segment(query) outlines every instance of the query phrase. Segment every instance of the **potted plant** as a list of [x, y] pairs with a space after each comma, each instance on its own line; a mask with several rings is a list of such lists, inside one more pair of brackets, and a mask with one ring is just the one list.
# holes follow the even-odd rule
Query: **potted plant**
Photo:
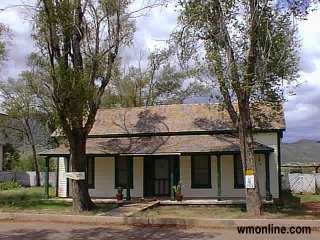
[[123, 200], [123, 188], [122, 187], [118, 187], [117, 191], [116, 198], [118, 201]]
[[175, 194], [175, 199], [178, 201], [182, 201], [183, 199], [182, 188], [182, 184], [180, 180], [179, 183], [175, 186], [173, 186], [173, 190]]

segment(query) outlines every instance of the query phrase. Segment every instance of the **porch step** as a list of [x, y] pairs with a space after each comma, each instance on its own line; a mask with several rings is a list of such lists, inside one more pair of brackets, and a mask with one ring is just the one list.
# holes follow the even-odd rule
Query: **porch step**
[[126, 217], [131, 216], [140, 211], [143, 211], [149, 208], [156, 206], [160, 204], [160, 201], [156, 200], [156, 201], [147, 202], [131, 203], [121, 206], [110, 211], [99, 215], [104, 216], [109, 216]]

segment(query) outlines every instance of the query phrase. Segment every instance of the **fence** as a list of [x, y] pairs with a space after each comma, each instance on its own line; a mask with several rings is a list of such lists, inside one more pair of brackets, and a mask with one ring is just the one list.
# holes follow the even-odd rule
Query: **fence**
[[[9, 181], [15, 180], [16, 181], [20, 183], [21, 185], [26, 186], [36, 186], [36, 174], [34, 171], [18, 172], [0, 171], [0, 182]], [[49, 184], [53, 187], [57, 186], [56, 185], [56, 172], [50, 172], [49, 175]], [[44, 183], [44, 176], [45, 176], [44, 172], [42, 172], [40, 173], [40, 177], [41, 185], [45, 184]]]
[[298, 193], [318, 193], [320, 190], [320, 173], [310, 174], [293, 173], [283, 176], [282, 177], [282, 190], [290, 190], [291, 192]]

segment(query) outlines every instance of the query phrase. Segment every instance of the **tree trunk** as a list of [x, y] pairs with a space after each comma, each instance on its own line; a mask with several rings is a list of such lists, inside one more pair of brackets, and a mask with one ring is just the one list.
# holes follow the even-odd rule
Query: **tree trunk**
[[246, 205], [247, 211], [250, 215], [257, 216], [261, 215], [262, 202], [261, 199], [258, 179], [257, 168], [257, 163], [254, 154], [254, 144], [252, 130], [252, 124], [250, 114], [249, 103], [239, 103], [239, 116], [240, 114], [239, 123], [239, 132], [240, 144], [241, 156], [244, 172], [244, 177], [248, 170], [253, 173], [255, 188], [246, 188]]
[[41, 184], [40, 179], [40, 175], [38, 162], [37, 155], [36, 147], [33, 143], [32, 145], [33, 159], [33, 164], [35, 169], [36, 175], [36, 186], [40, 186]]
[[[83, 129], [76, 129], [72, 131], [72, 135], [70, 141], [70, 150], [71, 156], [70, 160], [71, 166], [71, 172], [86, 172], [86, 163], [87, 161], [85, 152], [86, 148], [86, 138], [83, 132]], [[87, 179], [83, 180], [72, 180], [72, 188], [73, 206], [73, 210], [76, 212], [85, 211], [89, 211], [95, 208], [95, 204], [93, 203], [89, 194], [88, 190]]]

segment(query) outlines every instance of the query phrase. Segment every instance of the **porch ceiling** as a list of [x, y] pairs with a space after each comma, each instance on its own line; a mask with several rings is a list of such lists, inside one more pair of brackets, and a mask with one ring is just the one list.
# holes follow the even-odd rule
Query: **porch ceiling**
[[[239, 141], [235, 136], [228, 134], [219, 134], [215, 135], [196, 135], [174, 136], [160, 136], [142, 137], [120, 138], [90, 138], [87, 140], [86, 153], [89, 155], [117, 155], [121, 154], [134, 155], [156, 155], [160, 154], [187, 153], [221, 153], [240, 152], [240, 146]], [[69, 155], [69, 146], [62, 144], [57, 148], [42, 152], [41, 155], [47, 156], [54, 155], [56, 156]], [[255, 142], [254, 147], [256, 152], [272, 152], [274, 149], [265, 145]]]

